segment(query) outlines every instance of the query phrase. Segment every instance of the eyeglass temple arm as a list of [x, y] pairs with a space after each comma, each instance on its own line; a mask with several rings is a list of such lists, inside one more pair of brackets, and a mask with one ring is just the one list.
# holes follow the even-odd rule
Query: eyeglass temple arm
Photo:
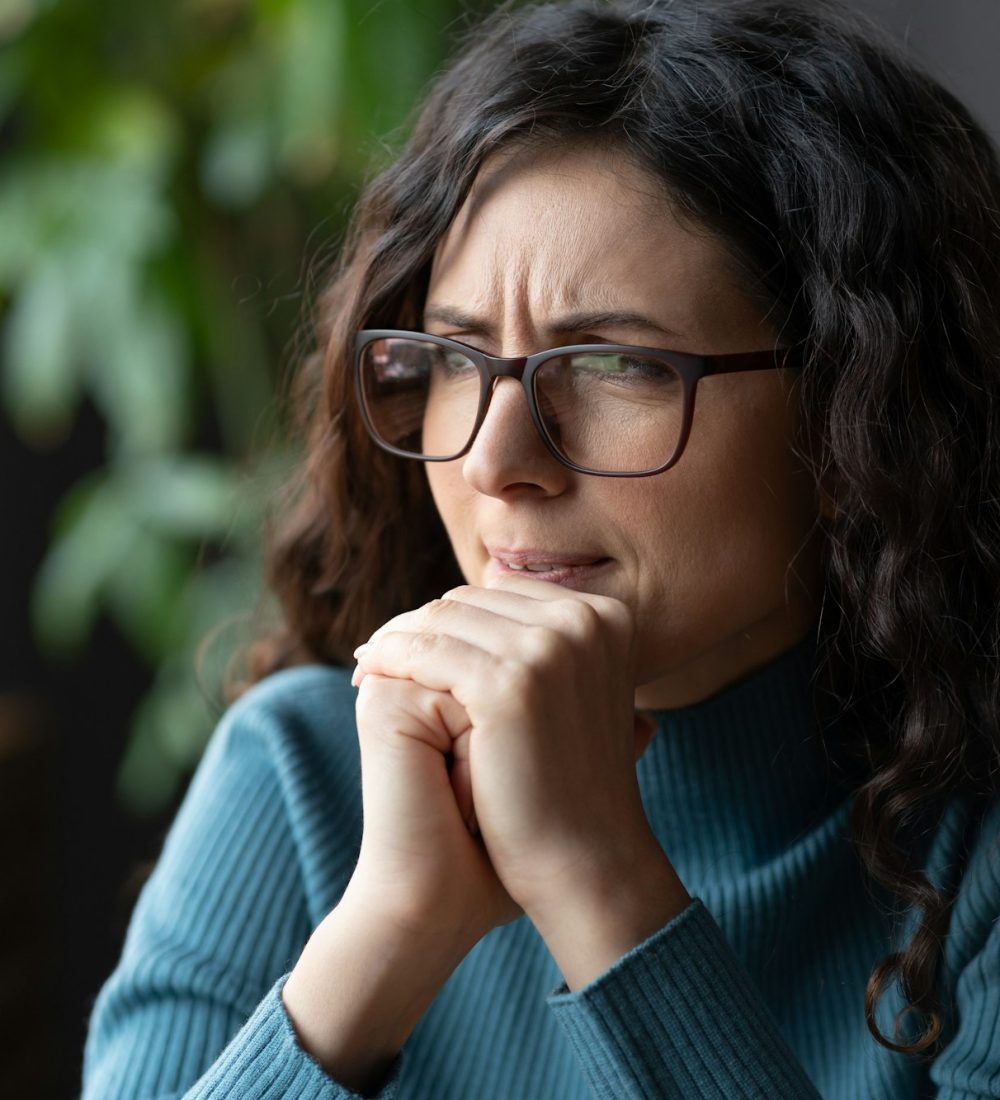
[[755, 370], [802, 367], [800, 349], [793, 346], [743, 353], [736, 353], [702, 357], [705, 374], [721, 374]]

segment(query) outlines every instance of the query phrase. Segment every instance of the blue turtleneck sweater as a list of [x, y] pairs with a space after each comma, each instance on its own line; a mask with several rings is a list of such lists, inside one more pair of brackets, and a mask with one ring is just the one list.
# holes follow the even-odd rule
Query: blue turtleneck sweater
[[[949, 884], [964, 843], [971, 847], [944, 947], [944, 985], [951, 1003], [940, 1053], [927, 1065], [875, 1044], [863, 1020], [864, 988], [873, 965], [907, 940], [913, 921], [894, 925], [876, 905], [848, 839], [849, 797], [831, 786], [813, 731], [810, 686], [815, 643], [807, 638], [755, 673], [697, 705], [656, 713], [659, 731], [637, 766], [641, 792], [653, 830], [694, 900], [686, 909], [583, 988], [569, 993], [543, 942], [526, 916], [492, 931], [462, 960], [413, 1031], [378, 1095], [379, 1100], [576, 1100], [614, 1098], [897, 1100], [1000, 1098], [1000, 808], [975, 819], [961, 799], [950, 805], [929, 843], [926, 868], [938, 885]], [[95, 1000], [85, 1052], [83, 1100], [215, 1100], [354, 1100], [300, 1046], [279, 993], [309, 935], [340, 898], [359, 855], [362, 814], [359, 758], [349, 669], [310, 665], [277, 673], [255, 686], [229, 709], [214, 733], [134, 911], [120, 961]], [[887, 1036], [904, 1001], [895, 986], [881, 1000], [877, 1020]]]

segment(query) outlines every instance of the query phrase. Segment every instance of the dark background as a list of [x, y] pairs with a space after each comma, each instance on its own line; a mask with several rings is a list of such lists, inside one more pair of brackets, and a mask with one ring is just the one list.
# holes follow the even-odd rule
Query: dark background
[[[77, 1095], [83, 1044], [91, 1001], [118, 958], [138, 883], [159, 849], [184, 788], [160, 815], [143, 819], [127, 813], [116, 800], [112, 783], [124, 750], [131, 714], [151, 683], [151, 671], [109, 621], [102, 618], [84, 654], [68, 664], [44, 660], [33, 645], [29, 621], [30, 582], [46, 547], [51, 511], [69, 487], [104, 461], [104, 423], [92, 404], [84, 403], [66, 440], [56, 449], [39, 451], [24, 445], [0, 411], [0, 546], [6, 583], [0, 591], [0, 858], [0, 962], [0, 1096], [62, 1098]], [[859, 4], [907, 40], [916, 55], [967, 103], [995, 137], [1000, 136], [1000, 1], [986, 0], [859, 0]]]

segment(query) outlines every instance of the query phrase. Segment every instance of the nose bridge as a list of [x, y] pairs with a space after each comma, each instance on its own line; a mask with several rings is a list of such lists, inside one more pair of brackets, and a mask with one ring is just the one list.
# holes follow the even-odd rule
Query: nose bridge
[[526, 358], [494, 359], [490, 362], [491, 379], [482, 420], [464, 459], [463, 476], [477, 491], [496, 496], [511, 486], [534, 486], [550, 492], [558, 491], [569, 472], [551, 453], [531, 411], [530, 398], [523, 383]]
[[[514, 414], [508, 409], [501, 410], [500, 417], [505, 423], [500, 426], [499, 430], [503, 438], [501, 442], [508, 445], [512, 442], [508, 417], [513, 416], [527, 419], [530, 423], [529, 430], [534, 434], [538, 434], [530, 409], [530, 398], [523, 383], [523, 376], [528, 356], [504, 358], [487, 356], [486, 359], [490, 374], [490, 380], [486, 406], [474, 446], [484, 434], [490, 435], [495, 428], [496, 416], [491, 417], [500, 380], [509, 379], [515, 384], [513, 389], [521, 391], [522, 408]], [[514, 400], [516, 406], [518, 400], [516, 393], [507, 397], [501, 404]]]
[[[505, 379], [509, 379], [514, 383], [513, 392], [520, 391], [524, 402], [524, 412], [530, 414], [529, 400], [522, 381], [522, 371], [516, 369], [510, 370], [503, 370], [495, 374], [491, 378], [487, 396], [487, 402], [484, 417], [484, 425], [494, 405], [494, 399], [499, 388], [499, 382]], [[513, 400], [517, 400], [516, 395]]]
[[514, 357], [501, 357], [485, 356], [490, 375], [491, 384], [490, 388], [492, 392], [495, 379], [503, 377], [509, 377], [518, 380], [522, 379], [527, 362], [528, 356]]
[[508, 378], [517, 383], [517, 388], [522, 390], [526, 401], [526, 411], [530, 412], [530, 398], [523, 383], [524, 371], [528, 360], [528, 356], [510, 357], [487, 356], [485, 358], [490, 376], [487, 394], [487, 401], [483, 423], [480, 427], [481, 432], [493, 406], [493, 400], [500, 380]]

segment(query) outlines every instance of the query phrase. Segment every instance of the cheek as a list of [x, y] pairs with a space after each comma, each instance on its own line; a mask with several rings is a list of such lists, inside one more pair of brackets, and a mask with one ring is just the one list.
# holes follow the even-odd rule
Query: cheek
[[435, 506], [450, 535], [452, 514], [455, 510], [455, 501], [456, 487], [449, 475], [449, 471], [445, 468], [448, 464], [428, 463], [424, 464], [425, 473]]
[[718, 436], [711, 446], [686, 451], [679, 466], [664, 474], [657, 489], [637, 483], [620, 491], [616, 516], [620, 530], [627, 533], [635, 559], [635, 610], [642, 649], [677, 654], [703, 649], [719, 637], [766, 616], [793, 594], [788, 580], [789, 566], [800, 551], [813, 519], [808, 478], [796, 470], [791, 453], [782, 452], [773, 437], [769, 447], [759, 436], [737, 431], [726, 440]]
[[468, 563], [465, 559], [466, 545], [472, 537], [469, 531], [471, 514], [470, 505], [471, 490], [461, 475], [458, 462], [445, 463], [425, 463], [425, 471], [434, 502], [460, 565], [465, 572]]

